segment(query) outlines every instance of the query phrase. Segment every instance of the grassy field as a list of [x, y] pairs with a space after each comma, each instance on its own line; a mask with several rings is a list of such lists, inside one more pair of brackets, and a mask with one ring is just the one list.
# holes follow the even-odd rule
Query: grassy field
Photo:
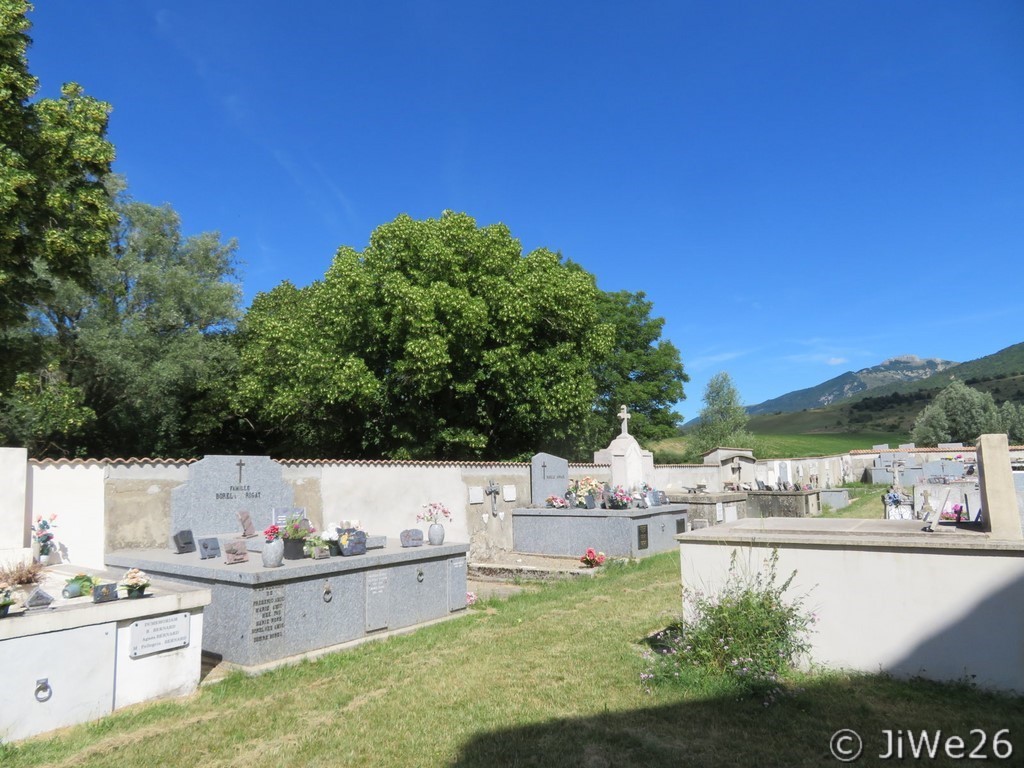
[[[886, 444], [894, 446], [908, 441], [908, 436], [899, 434], [873, 432], [869, 433], [829, 434], [786, 434], [756, 433], [758, 443], [754, 449], [755, 455], [758, 459], [795, 458], [834, 455], [858, 449], [870, 449], [873, 445]], [[654, 452], [656, 463], [672, 463], [659, 458], [660, 451], [662, 458], [681, 455], [686, 452], [686, 437], [676, 437], [654, 443], [649, 448]]]
[[[838, 673], [795, 676], [788, 684], [789, 694], [767, 708], [758, 700], [741, 697], [727, 684], [694, 677], [646, 694], [639, 681], [645, 637], [674, 619], [680, 607], [679, 555], [668, 553], [608, 569], [595, 578], [547, 585], [508, 600], [479, 603], [463, 618], [251, 678], [238, 675], [205, 687], [191, 698], [136, 706], [99, 721], [0, 749], [0, 764], [7, 768], [31, 766], [164, 767], [290, 766], [459, 767], [672, 766], [782, 766], [796, 768], [837, 764], [829, 755], [829, 737], [840, 728], [857, 729], [865, 740], [866, 766], [885, 750], [884, 729], [936, 729], [968, 736], [972, 728], [1014, 728], [1011, 735], [1020, 741], [1024, 699], [981, 693], [969, 687]], [[959, 762], [937, 759], [926, 764], [951, 767]]]

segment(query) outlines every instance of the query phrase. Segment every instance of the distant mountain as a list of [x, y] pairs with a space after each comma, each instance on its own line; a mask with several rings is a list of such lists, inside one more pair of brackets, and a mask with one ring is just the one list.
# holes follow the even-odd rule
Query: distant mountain
[[853, 372], [848, 372], [813, 387], [792, 392], [756, 405], [746, 407], [747, 412], [752, 415], [793, 412], [825, 407], [851, 398], [862, 393], [884, 388], [891, 391], [913, 382], [920, 382], [946, 370], [958, 367], [958, 363], [934, 358], [922, 359], [912, 354], [889, 359], [878, 365]]

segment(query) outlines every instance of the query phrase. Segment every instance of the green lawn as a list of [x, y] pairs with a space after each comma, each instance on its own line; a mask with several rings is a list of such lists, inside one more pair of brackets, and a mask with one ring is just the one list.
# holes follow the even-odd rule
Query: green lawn
[[[481, 766], [588, 766], [785, 766], [795, 768], [836, 764], [829, 756], [829, 736], [842, 727], [862, 733], [868, 756], [884, 751], [884, 729], [938, 728], [967, 737], [972, 728], [1014, 728], [1012, 735], [1020, 740], [1024, 721], [1024, 699], [990, 695], [966, 687], [837, 673], [794, 677], [789, 695], [767, 708], [758, 700], [737, 697], [734, 688], [695, 679], [645, 693], [640, 684], [642, 639], [674, 618], [680, 607], [679, 555], [670, 552], [607, 570], [595, 578], [547, 585], [511, 599], [477, 604], [466, 617], [256, 677], [233, 676], [186, 699], [137, 706], [103, 720], [0, 750], [0, 764], [7, 768], [42, 765], [209, 768], [215, 766]], [[938, 760], [927, 765], [956, 765]], [[860, 765], [880, 764], [867, 758]]]

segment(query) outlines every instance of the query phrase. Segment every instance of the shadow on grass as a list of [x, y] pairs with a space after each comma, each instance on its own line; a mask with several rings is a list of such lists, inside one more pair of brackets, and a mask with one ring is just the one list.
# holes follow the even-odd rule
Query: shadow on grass
[[[637, 768], [695, 766], [802, 768], [843, 764], [830, 751], [830, 738], [842, 728], [859, 732], [863, 747], [857, 766], [916, 763], [907, 750], [904, 761], [880, 758], [889, 748], [886, 730], [916, 731], [941, 729], [945, 735], [962, 735], [969, 750], [979, 744], [971, 729], [984, 728], [991, 739], [984, 749], [990, 761], [1008, 765], [1014, 761], [993, 760], [991, 736], [1004, 727], [1020, 742], [1014, 745], [1014, 759], [1024, 754], [1024, 698], [985, 693], [964, 685], [944, 685], [922, 680], [898, 681], [885, 676], [835, 677], [812, 683], [766, 708], [760, 700], [723, 696], [579, 718], [567, 718], [480, 734], [464, 745], [452, 767], [581, 768]], [[930, 766], [956, 766], [965, 761], [940, 757], [922, 760]]]

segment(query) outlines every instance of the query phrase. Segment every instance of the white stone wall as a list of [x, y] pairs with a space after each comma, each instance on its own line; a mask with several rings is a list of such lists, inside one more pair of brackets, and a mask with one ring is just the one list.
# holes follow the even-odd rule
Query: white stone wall
[[30, 463], [28, 476], [29, 502], [32, 520], [41, 515], [47, 517], [54, 512], [57, 516], [54, 532], [61, 561], [92, 568], [104, 568], [105, 502], [105, 478], [107, 470], [104, 464], [93, 462], [77, 463]]
[[0, 563], [20, 559], [28, 546], [30, 541], [27, 536], [29, 512], [26, 495], [27, 487], [27, 451], [23, 448], [0, 448]]
[[[821, 535], [810, 534], [803, 541], [765, 542], [753, 547], [730, 543], [696, 543], [680, 538], [682, 586], [715, 593], [725, 581], [732, 553], [737, 552], [741, 570], [752, 574], [762, 567], [773, 546], [778, 546], [780, 581], [796, 570], [789, 597], [806, 595], [805, 607], [819, 616], [811, 638], [811, 662], [829, 667], [873, 673], [882, 670], [904, 678], [916, 676], [949, 681], [968, 679], [984, 687], [1024, 692], [1024, 613], [1017, 608], [1024, 603], [1024, 546], [1011, 550], [987, 549], [895, 548], [891, 545], [867, 546], [855, 538], [828, 546], [815, 546]], [[832, 521], [803, 521], [809, 526]]]

